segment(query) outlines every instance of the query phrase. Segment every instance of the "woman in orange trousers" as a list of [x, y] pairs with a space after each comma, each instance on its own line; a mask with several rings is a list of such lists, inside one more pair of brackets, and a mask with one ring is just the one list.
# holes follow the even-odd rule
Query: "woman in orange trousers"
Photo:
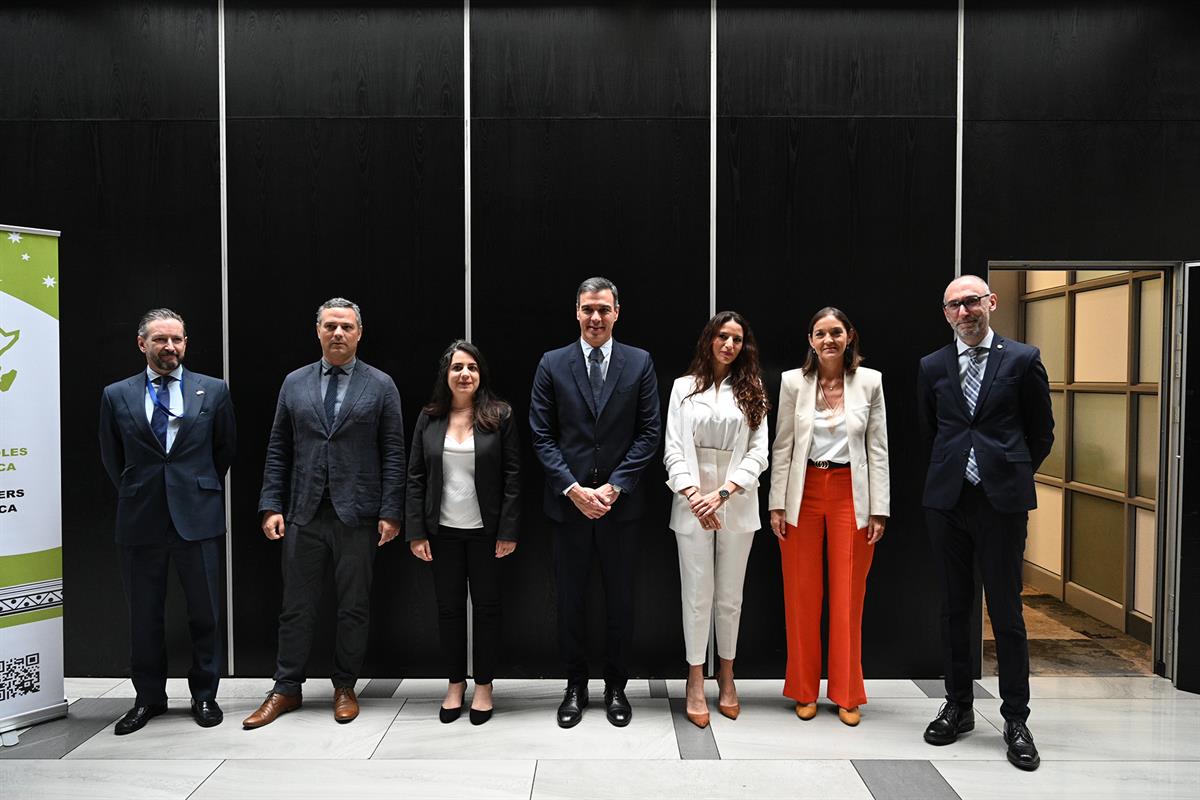
[[859, 707], [867, 702], [861, 667], [861, 626], [866, 580], [877, 542], [882, 538], [891, 507], [885, 406], [880, 372], [860, 366], [862, 359], [857, 333], [844, 312], [827, 306], [816, 313], [808, 326], [808, 355], [802, 368], [785, 372], [782, 377], [776, 437], [772, 447], [772, 467], [769, 503], [772, 529], [780, 543], [784, 591], [788, 656], [784, 695], [796, 701], [796, 714], [805, 721], [815, 717], [821, 670], [822, 550], [827, 550], [829, 586], [828, 698], [838, 706], [841, 721], [854, 727], [861, 719]]

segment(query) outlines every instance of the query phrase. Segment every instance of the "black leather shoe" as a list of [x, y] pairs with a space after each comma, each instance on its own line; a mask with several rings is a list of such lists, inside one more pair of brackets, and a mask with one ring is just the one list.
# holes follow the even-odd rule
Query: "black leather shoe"
[[940, 746], [955, 742], [960, 734], [973, 730], [975, 722], [972, 706], [963, 705], [952, 701], [947, 701], [942, 706], [936, 718], [930, 722], [924, 733], [924, 739], [927, 743]]
[[1029, 730], [1023, 721], [1017, 720], [1006, 720], [1004, 730], [1004, 740], [1008, 746], [1007, 757], [1012, 764], [1020, 769], [1027, 771], [1036, 770], [1040, 764], [1040, 757]]
[[212, 727], [220, 724], [223, 720], [223, 713], [215, 700], [199, 700], [193, 699], [191, 703], [192, 714], [197, 724], [202, 727]]
[[461, 717], [462, 705], [452, 708], [440, 707], [439, 712], [439, 719], [441, 723], [451, 723]]
[[606, 688], [604, 697], [607, 711], [607, 719], [613, 726], [624, 727], [628, 725], [632, 718], [632, 709], [623, 689], [617, 688]]
[[557, 721], [559, 726], [563, 728], [570, 728], [582, 721], [583, 709], [587, 707], [589, 700], [587, 686], [575, 686], [569, 685], [564, 693], [564, 698], [557, 711]]
[[144, 727], [150, 719], [167, 712], [167, 705], [164, 703], [159, 705], [145, 706], [134, 706], [119, 719], [114, 728], [115, 735], [126, 735], [137, 731]]

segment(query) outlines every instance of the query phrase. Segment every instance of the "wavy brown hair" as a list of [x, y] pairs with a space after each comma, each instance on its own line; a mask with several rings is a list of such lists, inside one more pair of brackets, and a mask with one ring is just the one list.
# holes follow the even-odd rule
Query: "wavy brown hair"
[[715, 383], [713, 349], [712, 344], [722, 326], [728, 322], [733, 322], [741, 326], [743, 333], [742, 349], [730, 367], [729, 376], [737, 405], [744, 415], [750, 428], [755, 431], [766, 417], [770, 404], [762, 380], [757, 343], [748, 323], [742, 315], [734, 311], [722, 311], [710, 319], [700, 334], [692, 361], [686, 373], [695, 377], [695, 385], [689, 397], [707, 390]]
[[490, 372], [480, 350], [469, 341], [459, 339], [451, 343], [441, 356], [430, 402], [422, 410], [434, 418], [448, 415], [451, 405], [451, 393], [448, 383], [448, 372], [455, 352], [464, 352], [475, 361], [478, 367], [478, 386], [473, 398], [473, 425], [482, 431], [495, 432], [505, 417], [513, 413], [508, 403], [494, 394], [491, 388]]
[[[842, 324], [850, 338], [843, 355], [845, 372], [853, 374], [864, 358], [859, 347], [859, 334], [845, 313], [836, 307], [828, 306], [817, 311], [811, 319], [807, 329], [807, 336], [811, 336], [812, 332], [819, 321], [828, 316], [833, 316]], [[816, 353], [810, 344], [808, 348], [805, 362], [802, 369], [804, 375], [810, 375], [817, 367], [819, 359]]]

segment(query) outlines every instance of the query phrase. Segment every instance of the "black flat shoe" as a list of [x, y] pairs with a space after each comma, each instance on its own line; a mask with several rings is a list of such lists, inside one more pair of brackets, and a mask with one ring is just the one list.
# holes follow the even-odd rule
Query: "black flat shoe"
[[605, 688], [605, 700], [608, 722], [617, 727], [626, 727], [632, 719], [632, 710], [627, 698], [623, 689], [617, 688]]
[[193, 717], [198, 725], [206, 728], [218, 725], [223, 721], [223, 713], [219, 706], [215, 700], [199, 700], [193, 699], [191, 703], [191, 709]]
[[1040, 764], [1040, 757], [1029, 730], [1023, 721], [1017, 720], [1006, 720], [1004, 730], [1004, 739], [1007, 745], [1007, 759], [1017, 768], [1027, 771], [1036, 770]]
[[480, 710], [472, 708], [469, 711], [469, 720], [472, 725], [481, 725], [485, 723], [492, 717], [493, 709]]
[[975, 724], [973, 711], [973, 707], [964, 705], [947, 700], [942, 706], [936, 718], [930, 722], [924, 733], [924, 739], [927, 743], [939, 746], [951, 744], [958, 738], [959, 734], [973, 730]]
[[452, 708], [440, 707], [439, 712], [439, 720], [443, 723], [450, 723], [456, 720], [461, 716], [462, 706]]
[[167, 712], [167, 705], [164, 703], [159, 705], [145, 706], [134, 706], [119, 719], [114, 728], [114, 735], [126, 735], [137, 731], [144, 727], [150, 719]]
[[587, 707], [589, 700], [587, 686], [583, 686], [568, 686], [564, 693], [564, 698], [557, 711], [557, 721], [559, 726], [563, 728], [572, 728], [582, 720], [583, 709]]

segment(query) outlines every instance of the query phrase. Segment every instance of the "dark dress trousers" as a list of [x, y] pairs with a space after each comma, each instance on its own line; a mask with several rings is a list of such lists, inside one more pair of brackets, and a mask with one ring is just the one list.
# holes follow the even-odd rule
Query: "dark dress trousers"
[[118, 493], [115, 535], [122, 576], [128, 600], [131, 643], [131, 676], [137, 693], [136, 706], [158, 705], [166, 702], [167, 663], [164, 634], [164, 617], [168, 564], [173, 559], [185, 596], [194, 658], [188, 674], [190, 692], [196, 700], [215, 700], [224, 656], [219, 630], [221, 587], [221, 538], [225, 533], [224, 477], [235, 455], [236, 425], [228, 387], [224, 381], [184, 369], [171, 391], [182, 391], [183, 412], [169, 452], [165, 451], [150, 426], [145, 409], [148, 374], [144, 371], [106, 387], [101, 397], [99, 439], [102, 462]]
[[[643, 505], [639, 482], [643, 471], [654, 457], [661, 438], [660, 404], [654, 367], [648, 352], [613, 341], [609, 365], [598, 403], [594, 402], [580, 342], [576, 340], [564, 347], [544, 354], [536, 370], [529, 413], [534, 449], [546, 475], [544, 511], [559, 527], [553, 543], [558, 602], [560, 644], [570, 683], [585, 684], [588, 677], [585, 626], [586, 596], [593, 549], [599, 558], [606, 603], [606, 658], [603, 676], [608, 685], [623, 689], [627, 680], [634, 621], [633, 587], [637, 560], [637, 524]], [[575, 482], [592, 489], [609, 482], [622, 491], [611, 510], [597, 521], [585, 518], [563, 492]]]
[[378, 519], [404, 520], [405, 447], [400, 398], [392, 378], [359, 359], [355, 364], [339, 411], [332, 425], [327, 421], [320, 386], [320, 361], [289, 373], [281, 387], [265, 463], [259, 511], [283, 513], [287, 524], [282, 561], [284, 592], [280, 620], [275, 692], [287, 695], [301, 693], [326, 566], [332, 563], [337, 593], [337, 622], [333, 686], [353, 688], [366, 653], [373, 560], [379, 539]]
[[467, 671], [467, 626], [466, 603], [469, 584], [474, 623], [473, 662], [475, 683], [491, 683], [498, 658], [501, 622], [500, 603], [500, 564], [494, 553], [497, 539], [517, 541], [520, 512], [520, 452], [516, 423], [509, 409], [495, 432], [474, 427], [474, 484], [483, 525], [480, 529], [455, 529], [439, 526], [442, 504], [444, 443], [448, 428], [448, 416], [433, 417], [423, 410], [414, 431], [407, 483], [405, 540], [429, 539], [439, 618], [439, 631], [445, 671], [451, 682], [465, 681]]
[[[921, 359], [918, 378], [918, 414], [928, 465], [923, 501], [933, 551], [942, 564], [942, 631], [947, 699], [969, 706], [973, 701], [970, 656], [970, 617], [975, 592], [974, 569], [979, 566], [996, 643], [1003, 717], [1023, 722], [1029, 715], [1028, 648], [1021, 606], [1022, 568], [1028, 510], [1037, 507], [1033, 475], [1052, 447], [1054, 436], [1048, 379], [1037, 348], [995, 335], [989, 350], [974, 414], [970, 413], [961, 383], [958, 348], [954, 342]], [[974, 486], [964, 478], [969, 453], [973, 446], [981, 482]]]

